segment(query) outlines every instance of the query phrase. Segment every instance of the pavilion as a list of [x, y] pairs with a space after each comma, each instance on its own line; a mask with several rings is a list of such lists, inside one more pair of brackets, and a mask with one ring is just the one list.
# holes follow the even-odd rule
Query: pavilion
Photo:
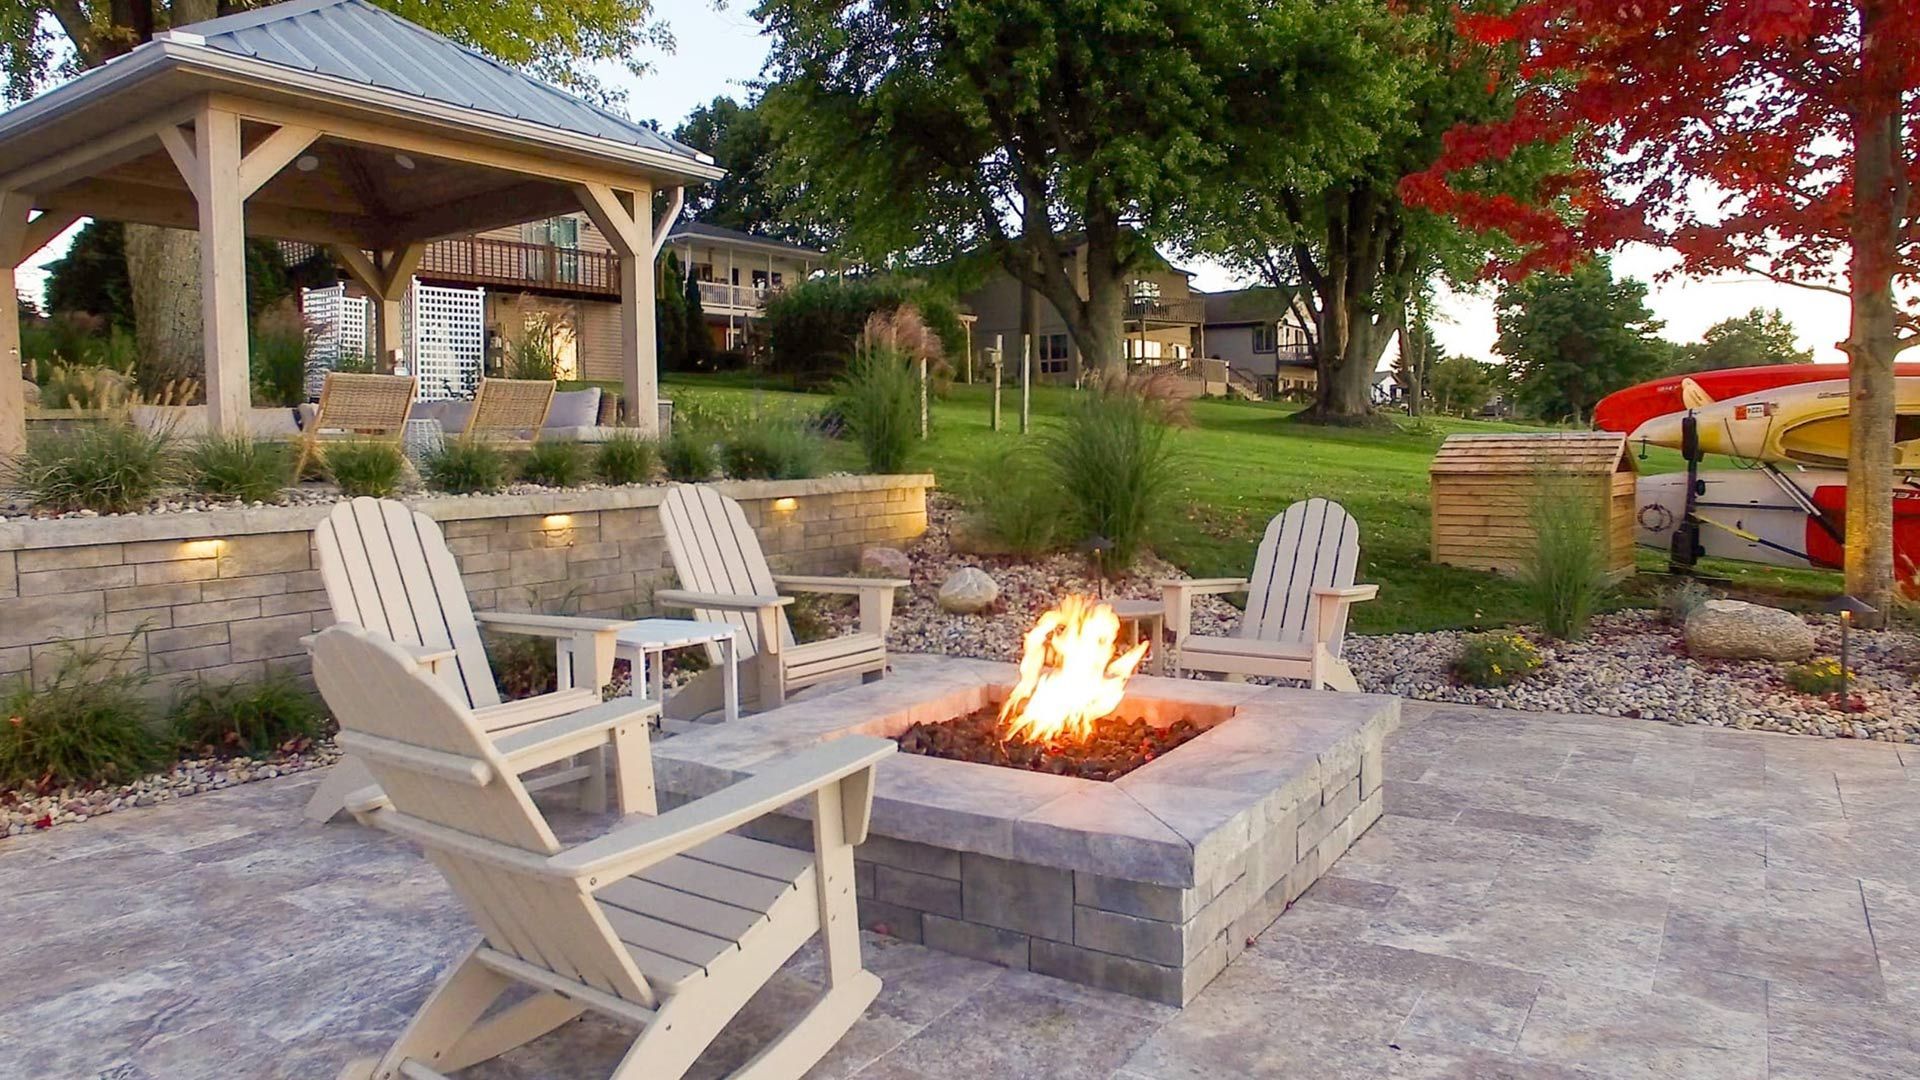
[[[206, 398], [214, 430], [240, 431], [250, 394], [244, 239], [249, 236], [323, 244], [374, 299], [381, 361], [390, 365], [401, 343], [401, 300], [427, 241], [584, 210], [614, 246], [620, 261], [622, 372], [629, 418], [645, 430], [656, 425], [658, 399], [654, 317], [654, 259], [681, 207], [683, 186], [723, 176], [709, 157], [361, 0], [293, 0], [164, 32], [127, 53], [0, 115], [0, 287], [11, 296], [17, 267], [83, 215], [200, 231]], [[25, 446], [17, 307], [0, 303], [0, 353], [15, 365], [0, 375], [0, 456]], [[667, 194], [662, 221], [654, 221], [655, 193]]]

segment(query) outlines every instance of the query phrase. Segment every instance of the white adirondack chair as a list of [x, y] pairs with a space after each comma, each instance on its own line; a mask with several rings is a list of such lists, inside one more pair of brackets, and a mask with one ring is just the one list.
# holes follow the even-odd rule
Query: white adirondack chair
[[[1167, 626], [1175, 638], [1176, 675], [1186, 669], [1237, 676], [1256, 675], [1304, 679], [1310, 687], [1357, 691], [1358, 686], [1348, 665], [1340, 658], [1349, 605], [1376, 597], [1379, 586], [1353, 584], [1359, 561], [1358, 525], [1341, 505], [1322, 498], [1313, 498], [1290, 506], [1270, 522], [1257, 553], [1252, 577], [1161, 581]], [[1234, 637], [1197, 636], [1190, 633], [1192, 599], [1195, 595], [1237, 592], [1245, 590], [1249, 599]]]
[[[499, 734], [599, 705], [601, 687], [611, 678], [616, 632], [630, 623], [606, 619], [473, 611], [458, 568], [437, 524], [398, 502], [361, 497], [338, 505], [313, 533], [320, 571], [335, 621], [363, 626], [386, 635], [445, 680], [475, 712], [484, 730]], [[552, 638], [579, 659], [559, 666], [558, 688], [549, 694], [502, 703], [479, 633], [480, 624], [504, 632]], [[305, 811], [309, 820], [329, 820], [342, 810], [349, 794], [373, 782], [362, 764], [346, 757], [335, 765], [311, 798]], [[583, 807], [597, 813], [606, 805], [606, 765], [597, 751], [590, 762], [545, 774], [532, 784], [535, 790], [577, 781]], [[632, 802], [652, 798], [625, 775], [617, 775], [617, 801], [624, 813]], [[632, 755], [624, 748], [613, 748], [620, 764]]]
[[[734, 1078], [799, 1077], [829, 1050], [874, 1000], [881, 981], [861, 964], [852, 848], [864, 841], [870, 817], [875, 764], [896, 749], [890, 741], [868, 736], [845, 737], [796, 755], [749, 779], [663, 814], [616, 826], [596, 839], [564, 849], [528, 795], [519, 773], [577, 750], [580, 735], [492, 736], [451, 686], [416, 664], [409, 651], [354, 625], [336, 625], [314, 641], [314, 678], [341, 725], [341, 745], [367, 762], [380, 788], [353, 803], [362, 819], [419, 844], [469, 911], [483, 936], [442, 979], [384, 1057], [348, 1064], [340, 1080], [432, 1080], [524, 1045], [590, 1009], [637, 1031], [612, 1080], [668, 1080], [681, 1076], [743, 1005], [816, 932], [824, 946], [826, 987], [787, 1031], [736, 1072]], [[732, 835], [730, 831], [804, 797], [812, 804], [814, 850], [810, 853]], [[534, 992], [488, 1013], [502, 997], [521, 988]]]
[[[774, 575], [739, 504], [707, 486], [675, 485], [660, 506], [671, 560], [681, 588], [655, 592], [655, 601], [665, 607], [692, 608], [703, 621], [730, 623], [740, 628], [737, 644], [744, 693], [755, 697], [761, 709], [779, 707], [788, 693], [823, 681], [857, 674], [870, 682], [883, 676], [887, 663], [885, 640], [896, 589], [912, 584], [906, 579]], [[783, 608], [792, 602], [781, 590], [858, 595], [861, 625], [856, 633], [802, 645], [796, 644]], [[719, 672], [703, 672], [665, 705], [668, 717], [692, 719], [720, 706]]]

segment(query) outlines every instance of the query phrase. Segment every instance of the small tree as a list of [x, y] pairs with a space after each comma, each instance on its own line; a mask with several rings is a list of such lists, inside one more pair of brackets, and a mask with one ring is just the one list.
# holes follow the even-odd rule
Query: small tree
[[689, 276], [685, 284], [684, 297], [685, 340], [684, 357], [685, 370], [704, 370], [710, 365], [713, 351], [711, 334], [706, 321], [699, 280]]
[[1761, 365], [1813, 363], [1813, 352], [1799, 348], [1796, 331], [1779, 309], [1754, 308], [1744, 316], [1723, 320], [1708, 329], [1699, 343], [1685, 347], [1680, 354], [1680, 365], [1683, 370], [1693, 372]]
[[676, 253], [670, 251], [666, 254], [658, 277], [656, 303], [656, 346], [661, 368], [666, 370], [679, 371], [688, 369], [686, 284]]
[[1485, 406], [1491, 399], [1495, 390], [1492, 374], [1486, 365], [1470, 357], [1442, 357], [1434, 364], [1428, 376], [1428, 391], [1436, 409], [1444, 415], [1470, 415]]
[[1672, 348], [1654, 336], [1661, 324], [1645, 305], [1646, 285], [1636, 280], [1614, 281], [1609, 260], [1603, 258], [1584, 263], [1565, 275], [1541, 273], [1501, 290], [1497, 303], [1498, 351], [1507, 358], [1517, 393], [1532, 415], [1584, 423], [1593, 405], [1603, 396], [1658, 373]]

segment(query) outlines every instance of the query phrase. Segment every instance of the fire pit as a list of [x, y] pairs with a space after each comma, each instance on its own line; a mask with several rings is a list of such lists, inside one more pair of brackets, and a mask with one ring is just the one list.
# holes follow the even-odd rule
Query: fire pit
[[[656, 742], [652, 754], [663, 808], [696, 798], [774, 766], [811, 745], [855, 732], [965, 750], [955, 756], [902, 753], [878, 766], [870, 839], [855, 852], [862, 927], [945, 950], [1176, 1005], [1186, 1004], [1381, 816], [1383, 739], [1399, 718], [1398, 698], [1132, 675], [1132, 663], [1109, 642], [1104, 659], [1066, 664], [1006, 664], [947, 657], [895, 656], [891, 674], [880, 682], [802, 696], [779, 709]], [[1008, 703], [1022, 702], [1024, 718], [1055, 699], [1079, 702], [1087, 737], [1014, 730]], [[756, 823], [750, 835], [798, 847], [811, 845], [810, 802]], [[1154, 729], [1152, 756], [1117, 764], [1098, 751], [1122, 725], [1132, 735], [1136, 724]], [[1089, 676], [1097, 666], [1102, 700], [1056, 693], [1049, 672]], [[1066, 613], [1042, 640], [1095, 617], [1094, 604]], [[1018, 760], [1031, 750], [1039, 771]], [[1104, 630], [1088, 625], [1096, 645]]]

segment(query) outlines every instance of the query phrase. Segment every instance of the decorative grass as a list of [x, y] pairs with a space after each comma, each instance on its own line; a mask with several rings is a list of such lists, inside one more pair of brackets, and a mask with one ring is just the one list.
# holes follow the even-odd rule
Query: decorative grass
[[660, 446], [661, 464], [670, 479], [680, 482], [703, 482], [711, 479], [719, 467], [713, 436], [694, 426], [676, 424], [669, 437]]
[[44, 792], [67, 786], [130, 781], [159, 767], [166, 759], [165, 747], [152, 728], [153, 708], [146, 693], [148, 679], [128, 643], [115, 648], [64, 646], [55, 671], [39, 684], [24, 675], [0, 689], [0, 787]]
[[592, 466], [594, 475], [603, 482], [612, 485], [643, 484], [652, 480], [659, 457], [659, 449], [656, 443], [630, 430], [621, 430], [595, 448]]
[[175, 742], [184, 750], [229, 755], [243, 755], [267, 753], [294, 741], [319, 737], [325, 729], [326, 712], [318, 698], [289, 675], [274, 675], [257, 681], [224, 683], [199, 682], [178, 695], [169, 711], [169, 724]]
[[173, 476], [176, 465], [171, 454], [171, 438], [166, 432], [147, 432], [121, 421], [83, 425], [73, 430], [31, 440], [25, 453], [14, 460], [0, 462], [0, 480], [8, 491], [26, 499], [35, 509], [50, 512], [92, 511], [98, 513], [126, 513], [142, 509]]
[[520, 466], [520, 476], [525, 481], [549, 487], [570, 487], [580, 484], [588, 475], [588, 462], [585, 450], [578, 442], [559, 440], [548, 440], [536, 443], [530, 448]]
[[190, 489], [199, 494], [217, 498], [229, 498], [252, 502], [273, 501], [289, 481], [292, 463], [288, 444], [276, 441], [257, 441], [244, 434], [227, 435], [208, 435], [191, 442], [182, 453], [181, 470], [183, 478]]
[[800, 423], [770, 422], [733, 433], [721, 447], [721, 458], [726, 474], [736, 479], [803, 479], [818, 475], [821, 469], [822, 447], [820, 438]]
[[919, 440], [919, 380], [912, 361], [903, 351], [880, 342], [863, 342], [856, 350], [845, 376], [836, 382], [833, 410], [861, 451], [868, 471], [879, 474], [903, 472]]
[[506, 485], [508, 465], [504, 452], [495, 445], [481, 440], [461, 438], [447, 441], [440, 449], [427, 457], [421, 467], [423, 479], [431, 489], [452, 494], [478, 494], [496, 492]]
[[1539, 478], [1530, 513], [1534, 546], [1519, 579], [1535, 620], [1552, 636], [1566, 641], [1585, 637], [1592, 615], [1599, 609], [1608, 587], [1604, 537], [1603, 507], [1585, 484], [1573, 478], [1548, 473]]
[[1103, 562], [1113, 572], [1130, 568], [1169, 503], [1174, 490], [1175, 462], [1172, 433], [1155, 402], [1142, 394], [1117, 391], [1087, 393], [1068, 407], [1064, 423], [1042, 437], [1047, 460], [1061, 496], [1070, 534], [1064, 538], [1077, 543], [1102, 538], [1111, 545]]
[[327, 473], [344, 494], [353, 497], [387, 498], [398, 491], [405, 477], [406, 463], [401, 450], [390, 442], [355, 440], [323, 444], [322, 459]]

